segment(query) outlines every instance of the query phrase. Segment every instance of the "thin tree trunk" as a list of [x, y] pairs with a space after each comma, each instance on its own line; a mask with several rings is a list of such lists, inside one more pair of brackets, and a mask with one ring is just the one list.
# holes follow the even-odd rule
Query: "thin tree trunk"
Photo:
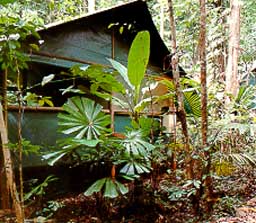
[[[226, 66], [226, 59], [224, 55], [227, 53], [227, 42], [226, 40], [221, 44], [220, 49], [220, 54], [219, 54], [217, 63], [219, 66], [218, 73], [220, 74], [219, 77], [222, 82], [224, 82]], [[219, 13], [218, 14], [220, 18], [221, 27], [221, 31], [223, 36], [226, 36], [226, 15], [223, 15], [224, 9], [224, 4], [222, 0], [218, 0], [216, 3], [216, 7], [220, 8], [219, 9]]]
[[164, 36], [164, 17], [165, 19], [164, 12], [164, 4], [163, 0], [159, 0], [160, 8], [160, 35], [162, 39]]
[[[1, 169], [0, 168], [1, 184], [1, 200], [2, 207], [3, 209], [7, 209], [11, 208], [10, 199], [10, 192], [8, 187], [7, 186], [7, 182], [4, 165], [4, 161], [1, 156], [1, 161], [0, 165]], [[6, 128], [7, 126], [7, 119], [8, 121], [7, 114], [7, 70], [5, 70], [3, 74], [2, 83], [2, 97], [3, 113], [3, 117], [5, 124]], [[3, 151], [1, 149], [1, 155], [3, 155]]]
[[200, 25], [199, 46], [199, 56], [200, 60], [201, 80], [201, 92], [202, 96], [201, 98], [202, 122], [201, 133], [202, 131], [202, 145], [205, 146], [207, 145], [207, 95], [207, 84], [206, 63], [206, 17], [205, 0], [200, 0]]
[[[226, 73], [226, 90], [225, 88], [226, 93], [229, 93], [236, 97], [239, 88], [238, 69], [239, 50], [240, 46], [240, 18], [241, 4], [239, 0], [230, 0], [230, 6], [231, 12], [229, 20], [230, 25], [229, 26], [230, 31], [229, 38], [228, 55], [228, 59]], [[229, 102], [229, 100], [227, 97], [227, 102]]]
[[[205, 0], [200, 0], [200, 23], [199, 48], [199, 54], [201, 75], [201, 106], [202, 114], [201, 121], [202, 147], [203, 149], [207, 147], [208, 144], [207, 139], [207, 132], [208, 126], [207, 119], [208, 115], [207, 108], [207, 73], [206, 50], [206, 4]], [[201, 167], [199, 171], [201, 176], [200, 177], [201, 181], [204, 173], [205, 176], [207, 176], [204, 182], [205, 184], [205, 198], [207, 205], [206, 210], [209, 214], [212, 208], [212, 203], [210, 202], [212, 197], [212, 180], [210, 175], [211, 163], [211, 159], [210, 152], [205, 150], [204, 151], [200, 151], [200, 154], [204, 154], [204, 158], [206, 161], [206, 165], [203, 169], [202, 167], [202, 163], [201, 162]]]
[[173, 76], [175, 87], [176, 94], [178, 101], [177, 115], [179, 118], [181, 122], [183, 135], [184, 135], [185, 146], [186, 156], [186, 174], [188, 179], [192, 179], [193, 173], [193, 169], [191, 166], [191, 158], [189, 142], [189, 137], [186, 118], [186, 115], [183, 103], [183, 95], [180, 84], [180, 77], [178, 67], [177, 44], [176, 46], [176, 27], [174, 17], [174, 13], [172, 0], [168, 0], [169, 12], [170, 19], [172, 48], [172, 55], [173, 53], [172, 60], [172, 68]]
[[0, 105], [0, 131], [2, 146], [3, 152], [3, 156], [5, 171], [6, 175], [7, 187], [9, 189], [14, 207], [18, 223], [23, 223], [24, 221], [24, 212], [23, 214], [22, 208], [20, 204], [15, 181], [14, 180], [13, 166], [11, 156], [10, 150], [8, 148], [7, 143], [8, 145], [7, 129], [5, 125], [3, 114], [3, 109], [1, 103]]
[[24, 199], [23, 180], [23, 154], [22, 135], [22, 109], [23, 111], [22, 102], [22, 82], [23, 78], [20, 72], [20, 71], [17, 60], [16, 59], [17, 74], [17, 78], [16, 82], [17, 82], [18, 93], [17, 97], [18, 103], [18, 118], [17, 122], [18, 138], [18, 146], [19, 162], [18, 166], [19, 170], [19, 182], [20, 188], [19, 192], [20, 198], [20, 204], [22, 211], [23, 214], [24, 212]]

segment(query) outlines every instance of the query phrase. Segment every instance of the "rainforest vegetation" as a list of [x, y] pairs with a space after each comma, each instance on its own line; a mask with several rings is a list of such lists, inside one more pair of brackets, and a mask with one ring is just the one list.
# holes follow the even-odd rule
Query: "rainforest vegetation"
[[[1, 0], [0, 5], [0, 45], [1, 91], [0, 122], [1, 148], [0, 159], [1, 175], [0, 188], [0, 223], [15, 222], [156, 222], [256, 222], [256, 29], [256, 6], [254, 0], [145, 0], [160, 35], [169, 50], [168, 65], [172, 72], [171, 76], [161, 73], [157, 74], [160, 78], [147, 74], [150, 52], [151, 35], [147, 29], [137, 33], [130, 46], [126, 65], [114, 58], [107, 58], [109, 67], [94, 64], [84, 67], [77, 64], [57, 72], [69, 81], [86, 79], [90, 87], [75, 85], [60, 90], [67, 99], [57, 108], [49, 95], [37, 95], [33, 90], [37, 87], [49, 85], [55, 81], [55, 73], [45, 75], [40, 82], [28, 87], [23, 83], [23, 73], [30, 68], [30, 52], [39, 51], [41, 38], [38, 32], [48, 26], [68, 21], [85, 14], [131, 2], [127, 0]], [[42, 145], [36, 145], [24, 137], [22, 123], [25, 106], [32, 107], [53, 107], [58, 112], [58, 132], [66, 137], [60, 137], [53, 148], [42, 149]], [[41, 177], [32, 169], [24, 172], [24, 160], [29, 154], [34, 154], [48, 164], [45, 169], [62, 167], [61, 172], [72, 173], [81, 172], [78, 178], [60, 178], [54, 173]], [[129, 115], [129, 121], [124, 132], [116, 132], [113, 127], [112, 104], [123, 110]], [[13, 106], [17, 108], [17, 138], [14, 143], [8, 136], [8, 114]], [[168, 106], [163, 108], [159, 114], [154, 114], [153, 105], [168, 101]], [[27, 38], [34, 38], [39, 43], [26, 43]], [[164, 93], [154, 94], [160, 86], [165, 89]], [[68, 183], [75, 186], [72, 191], [65, 188]], [[103, 108], [105, 104], [111, 104], [108, 113]], [[124, 24], [119, 27], [120, 34], [126, 28]], [[164, 125], [164, 120], [168, 120], [169, 126]], [[86, 97], [88, 91], [93, 97]], [[109, 28], [117, 24], [109, 24]], [[166, 67], [163, 61], [164, 72]]]

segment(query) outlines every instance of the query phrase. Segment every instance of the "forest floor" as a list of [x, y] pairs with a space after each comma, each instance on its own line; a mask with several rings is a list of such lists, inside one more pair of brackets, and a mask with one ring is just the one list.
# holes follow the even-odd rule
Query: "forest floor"
[[[52, 223], [126, 223], [183, 223], [190, 223], [194, 222], [201, 223], [256, 223], [256, 171], [252, 169], [250, 172], [237, 172], [230, 176], [217, 178], [214, 180], [215, 192], [218, 196], [210, 217], [199, 218], [194, 215], [192, 206], [186, 199], [179, 201], [171, 202], [160, 197], [157, 197], [150, 193], [143, 193], [143, 200], [138, 203], [130, 204], [123, 200], [119, 200], [114, 202], [110, 201], [104, 201], [96, 197], [87, 197], [80, 193], [70, 193], [50, 201], [47, 201], [42, 198], [38, 201], [33, 201], [26, 207], [26, 214], [29, 219], [25, 223], [30, 223], [34, 222], [39, 223], [45, 222]], [[12, 213], [4, 213], [0, 211], [0, 223], [14, 223], [15, 219]], [[163, 178], [162, 181], [167, 180]], [[46, 219], [53, 219], [46, 221]]]

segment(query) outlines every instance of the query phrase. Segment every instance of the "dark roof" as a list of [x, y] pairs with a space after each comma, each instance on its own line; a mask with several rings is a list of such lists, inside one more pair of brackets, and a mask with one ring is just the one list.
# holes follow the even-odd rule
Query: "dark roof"
[[[151, 42], [150, 59], [150, 66], [155, 67], [162, 68], [163, 60], [165, 56], [169, 54], [169, 51], [161, 38], [153, 22], [149, 11], [147, 5], [144, 1], [139, 0], [109, 9], [100, 11], [93, 14], [82, 16], [67, 22], [50, 24], [44, 29], [38, 31], [41, 37], [45, 42], [41, 45], [39, 53], [37, 53], [42, 55], [34, 55], [34, 60], [38, 62], [42, 61], [42, 62], [50, 64], [55, 62], [59, 59], [64, 59], [59, 63], [63, 65], [63, 60], [66, 61], [87, 61], [102, 64], [109, 64], [105, 57], [111, 57], [111, 36], [114, 32], [117, 47], [115, 59], [120, 62], [125, 63], [127, 59], [127, 54], [131, 43], [137, 32], [144, 30], [148, 30], [150, 33]], [[120, 27], [116, 26], [109, 28], [109, 24], [118, 24], [123, 25], [128, 24], [122, 33], [120, 33]], [[127, 28], [130, 23], [133, 27], [128, 30]], [[54, 61], [50, 59], [52, 54]], [[43, 54], [47, 57], [42, 58]]]

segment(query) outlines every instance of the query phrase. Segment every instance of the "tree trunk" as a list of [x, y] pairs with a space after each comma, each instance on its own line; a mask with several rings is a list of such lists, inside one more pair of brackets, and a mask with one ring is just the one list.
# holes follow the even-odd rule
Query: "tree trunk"
[[[238, 70], [239, 49], [240, 47], [240, 16], [241, 4], [239, 0], [230, 0], [230, 6], [231, 12], [229, 20], [230, 25], [229, 26], [230, 31], [229, 38], [228, 55], [228, 59], [226, 73], [226, 87], [225, 89], [226, 93], [232, 94], [234, 97], [237, 95], [239, 87]], [[229, 102], [229, 100], [227, 97], [227, 102]]]
[[164, 1], [162, 0], [158, 0], [158, 1], [160, 5], [160, 34], [161, 38], [164, 38], [164, 18], [165, 20], [164, 11]]
[[[7, 186], [5, 170], [4, 165], [3, 152], [3, 150], [1, 150], [0, 169], [0, 181], [1, 187], [0, 185], [1, 199], [1, 204], [3, 209], [9, 209], [11, 208], [10, 197], [10, 192]], [[3, 74], [3, 78], [1, 78], [2, 94], [3, 115], [3, 117], [5, 123], [6, 128], [7, 126], [7, 119], [8, 121], [7, 114], [7, 70], [5, 70]]]
[[[224, 82], [225, 77], [226, 63], [226, 57], [223, 55], [227, 54], [227, 42], [226, 40], [221, 44], [220, 49], [220, 54], [218, 55], [218, 59], [217, 63], [219, 66], [219, 68], [218, 73], [220, 74], [219, 78]], [[226, 17], [223, 13], [225, 9], [224, 8], [224, 3], [222, 0], [218, 0], [216, 3], [216, 7], [220, 8], [219, 9], [219, 13], [218, 13], [221, 19], [220, 20], [221, 25], [222, 29], [221, 31], [223, 36], [226, 36]]]
[[[201, 120], [202, 148], [206, 148], [208, 144], [207, 139], [207, 132], [208, 126], [207, 119], [208, 115], [207, 108], [207, 73], [206, 50], [206, 5], [205, 0], [200, 0], [200, 29], [198, 49], [199, 49], [200, 68], [201, 72], [200, 71], [201, 81], [201, 107], [202, 115]], [[212, 198], [212, 180], [210, 175], [211, 163], [211, 159], [210, 152], [204, 150], [199, 152], [199, 154], [203, 154], [205, 156], [201, 158], [206, 160], [206, 164], [204, 168], [201, 161], [199, 167], [202, 167], [198, 171], [200, 176], [200, 180], [203, 181], [203, 175], [207, 176], [204, 182], [205, 189], [206, 211], [208, 214], [212, 208], [212, 202], [211, 204]]]
[[183, 94], [180, 85], [180, 77], [178, 67], [177, 44], [176, 46], [176, 27], [174, 18], [173, 5], [172, 0], [168, 0], [169, 12], [170, 19], [172, 48], [172, 55], [173, 53], [172, 60], [172, 68], [173, 76], [175, 87], [176, 94], [178, 102], [177, 115], [179, 118], [181, 122], [183, 135], [184, 135], [185, 146], [186, 156], [186, 174], [188, 179], [192, 179], [192, 172], [193, 168], [191, 166], [191, 158], [189, 142], [189, 136], [187, 126], [186, 115], [183, 103]]
[[7, 143], [8, 145], [7, 129], [5, 125], [3, 114], [3, 111], [1, 103], [0, 106], [0, 130], [3, 153], [3, 157], [5, 170], [6, 175], [7, 187], [9, 189], [14, 207], [18, 223], [23, 223], [24, 221], [24, 214], [22, 210], [22, 208], [19, 202], [18, 193], [17, 194], [16, 184], [14, 180], [13, 166], [11, 156], [10, 150], [8, 148]]
[[203, 146], [207, 145], [207, 87], [206, 60], [206, 17], [205, 0], [200, 0], [200, 24], [199, 45], [199, 52], [201, 76], [201, 94], [202, 94], [201, 98], [201, 102], [202, 118], [201, 117], [202, 123], [201, 129], [202, 137], [202, 144]]

